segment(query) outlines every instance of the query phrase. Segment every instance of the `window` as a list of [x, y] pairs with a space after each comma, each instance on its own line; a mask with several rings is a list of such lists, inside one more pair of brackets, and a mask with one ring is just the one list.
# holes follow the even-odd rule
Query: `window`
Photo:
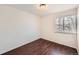
[[68, 33], [76, 33], [77, 24], [77, 20], [76, 16], [60, 16], [62, 17], [57, 17], [56, 22], [56, 30], [57, 32]]

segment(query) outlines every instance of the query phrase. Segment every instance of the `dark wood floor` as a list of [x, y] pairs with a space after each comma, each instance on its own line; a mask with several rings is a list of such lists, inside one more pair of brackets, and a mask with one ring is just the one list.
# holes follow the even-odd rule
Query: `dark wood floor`
[[57, 44], [57, 43], [46, 40], [42, 39], [39, 39], [30, 43], [20, 47], [8, 52], [7, 52], [2, 55], [77, 55], [78, 54], [76, 49], [66, 46], [59, 44]]

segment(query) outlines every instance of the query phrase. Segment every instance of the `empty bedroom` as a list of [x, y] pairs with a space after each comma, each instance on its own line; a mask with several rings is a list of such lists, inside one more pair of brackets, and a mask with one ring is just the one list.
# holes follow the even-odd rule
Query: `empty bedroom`
[[79, 14], [79, 5], [77, 4], [0, 4], [0, 55], [78, 55], [79, 53], [79, 36], [78, 38], [79, 32], [79, 22], [78, 18]]

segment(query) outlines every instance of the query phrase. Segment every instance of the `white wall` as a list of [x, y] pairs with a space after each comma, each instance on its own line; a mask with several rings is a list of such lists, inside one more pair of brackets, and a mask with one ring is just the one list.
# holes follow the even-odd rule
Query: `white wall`
[[77, 43], [76, 34], [68, 34], [60, 33], [56, 33], [55, 28], [56, 27], [55, 24], [56, 22], [55, 21], [57, 16], [66, 15], [76, 15], [76, 9], [72, 9], [70, 10], [69, 10], [57, 13], [46, 16], [41, 18], [41, 28], [42, 38], [55, 42], [59, 43], [60, 44], [66, 45], [74, 48], [77, 48]]
[[78, 47], [78, 55], [79, 53], [79, 6], [77, 9], [77, 20], [78, 18], [77, 23], [77, 35]]
[[10, 6], [0, 5], [0, 54], [15, 48], [20, 46], [24, 44], [26, 44], [30, 42], [39, 38], [40, 37], [39, 34], [40, 36], [39, 30], [39, 26], [38, 28], [39, 24], [38, 21], [39, 23], [39, 17], [38, 17], [27, 12], [24, 12], [15, 8], [9, 7]]

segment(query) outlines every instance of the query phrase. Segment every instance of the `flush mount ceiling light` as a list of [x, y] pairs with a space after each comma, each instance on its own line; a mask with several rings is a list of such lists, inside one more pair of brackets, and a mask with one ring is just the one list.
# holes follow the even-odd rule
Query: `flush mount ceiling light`
[[47, 8], [47, 4], [37, 4], [36, 7], [41, 10], [46, 10]]

